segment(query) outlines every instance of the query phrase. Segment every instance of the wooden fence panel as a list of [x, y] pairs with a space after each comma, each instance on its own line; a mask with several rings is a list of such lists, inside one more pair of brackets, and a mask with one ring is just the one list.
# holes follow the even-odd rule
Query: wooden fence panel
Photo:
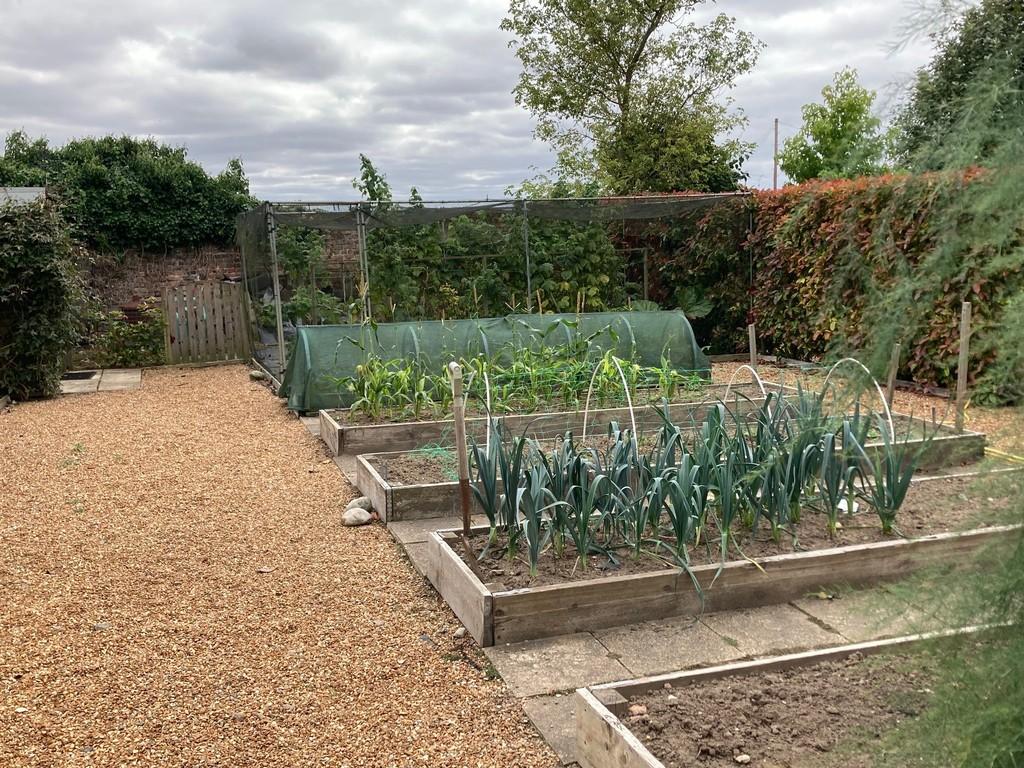
[[166, 322], [166, 352], [168, 362], [172, 364], [210, 362], [244, 359], [251, 355], [251, 339], [246, 318], [245, 294], [240, 285], [219, 282], [189, 283], [165, 290], [163, 304]]

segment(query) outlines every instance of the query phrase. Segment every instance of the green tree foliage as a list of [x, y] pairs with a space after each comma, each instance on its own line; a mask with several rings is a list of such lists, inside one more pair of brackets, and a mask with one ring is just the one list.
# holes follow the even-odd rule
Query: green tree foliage
[[[981, 107], [988, 121], [984, 132], [992, 135], [991, 142], [980, 142], [975, 160], [980, 161], [987, 157], [1000, 142], [998, 135], [1013, 129], [1024, 84], [1024, 59], [1020, 44], [1024, 31], [1024, 3], [1001, 0], [984, 0], [979, 5], [967, 9], [963, 14], [951, 17], [939, 8], [919, 19], [915, 27], [939, 19], [939, 29], [931, 35], [938, 48], [937, 54], [927, 66], [920, 70], [907, 100], [897, 116], [896, 148], [902, 163], [923, 169], [943, 168], [945, 158], [935, 150], [951, 132], [957, 131], [968, 111], [981, 105], [980, 93], [985, 92], [988, 103]], [[975, 86], [982, 82], [989, 84], [979, 91]]]
[[0, 204], [0, 394], [8, 394], [17, 399], [54, 395], [57, 391], [67, 355], [79, 339], [78, 309], [83, 303], [83, 287], [76, 267], [66, 224], [56, 207], [50, 202], [35, 202], [28, 204]]
[[44, 139], [32, 140], [19, 130], [8, 136], [0, 163], [0, 185], [47, 185], [64, 200], [66, 215], [78, 237], [99, 249], [136, 248], [148, 250], [180, 246], [232, 242], [235, 216], [253, 203], [241, 162], [234, 158], [217, 176], [210, 176], [199, 164], [188, 159], [186, 149], [167, 146], [150, 139], [139, 139], [127, 136], [77, 139], [55, 149]]
[[699, 0], [513, 0], [501, 28], [515, 36], [511, 44], [524, 68], [513, 94], [537, 119], [536, 136], [552, 145], [558, 156], [559, 176], [599, 180], [603, 190], [621, 194], [642, 191], [734, 189], [748, 146], [734, 141], [719, 142], [719, 136], [743, 120], [716, 101], [738, 76], [752, 69], [762, 45], [755, 37], [736, 28], [735, 19], [720, 14], [704, 26], [685, 19], [701, 4]]
[[803, 125], [800, 132], [786, 141], [779, 157], [779, 166], [793, 182], [799, 183], [812, 179], [836, 179], [878, 174], [884, 170], [885, 139], [880, 129], [881, 120], [871, 112], [876, 94], [860, 85], [855, 70], [848, 68], [836, 73], [833, 83], [822, 88], [823, 103], [810, 103], [802, 108]]
[[[546, 311], [602, 310], [626, 304], [625, 268], [622, 255], [616, 250], [605, 224], [530, 219], [527, 208], [531, 281], [528, 296], [526, 274], [527, 257], [522, 214], [490, 216], [485, 213], [464, 215], [443, 223], [395, 226], [399, 220], [388, 216], [397, 206], [386, 178], [367, 157], [361, 156], [361, 171], [353, 185], [370, 204], [370, 219], [385, 226], [370, 228], [367, 237], [371, 304], [375, 317], [400, 320], [428, 318], [483, 317], [540, 308]], [[528, 201], [528, 196], [561, 197], [587, 192], [583, 188], [538, 181], [521, 191], [519, 199]], [[421, 203], [418, 193], [413, 188], [407, 207]]]

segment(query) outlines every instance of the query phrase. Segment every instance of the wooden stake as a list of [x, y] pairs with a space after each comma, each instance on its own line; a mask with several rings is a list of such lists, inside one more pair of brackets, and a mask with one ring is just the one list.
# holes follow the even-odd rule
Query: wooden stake
[[750, 355], [750, 366], [755, 369], [757, 368], [758, 358], [755, 323], [748, 324], [749, 353]]
[[893, 405], [895, 385], [900, 358], [901, 344], [897, 341], [893, 347], [890, 359], [887, 378], [886, 397], [887, 402], [891, 410]]
[[452, 383], [453, 401], [453, 410], [457, 456], [464, 543], [468, 547], [471, 524], [470, 493], [468, 455], [466, 440], [465, 407], [463, 392], [463, 380], [461, 367], [458, 363], [453, 361], [448, 365]]
[[773, 160], [772, 190], [778, 190], [778, 165], [779, 127], [779, 118], [774, 118], [774, 137]]
[[972, 309], [971, 302], [964, 301], [961, 308], [959, 354], [957, 372], [956, 409], [956, 429], [959, 434], [964, 428], [969, 366], [969, 343], [971, 332], [971, 319]]

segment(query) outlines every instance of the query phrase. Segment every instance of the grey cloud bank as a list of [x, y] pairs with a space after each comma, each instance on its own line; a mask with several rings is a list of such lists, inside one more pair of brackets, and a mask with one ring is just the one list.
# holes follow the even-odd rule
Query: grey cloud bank
[[[115, 133], [147, 135], [188, 147], [191, 155], [215, 172], [232, 156], [242, 156], [256, 195], [271, 198], [350, 198], [360, 151], [372, 157], [401, 195], [413, 184], [427, 197], [491, 197], [552, 165], [549, 151], [531, 137], [532, 121], [511, 97], [519, 66], [498, 26], [507, 5], [501, 0], [445, 0], [346, 2], [130, 2], [0, 0], [0, 132], [21, 128], [59, 143], [76, 136]], [[891, 54], [906, 7], [882, 0], [838, 2], [722, 0], [702, 11], [735, 15], [742, 27], [757, 34], [767, 46], [755, 71], [742, 79], [729, 95], [750, 119], [743, 137], [760, 145], [746, 166], [752, 186], [770, 185], [772, 117], [780, 117], [784, 137], [799, 126], [801, 104], [814, 99], [836, 69], [857, 66], [864, 84], [883, 92], [906, 78], [931, 55], [928, 44], [916, 43]]]

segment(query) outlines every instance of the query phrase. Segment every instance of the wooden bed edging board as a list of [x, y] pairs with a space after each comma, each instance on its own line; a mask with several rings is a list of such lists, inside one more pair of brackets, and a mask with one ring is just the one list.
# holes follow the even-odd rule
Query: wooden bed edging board
[[[408, 455], [411, 451], [390, 451], [385, 452], [361, 454], [356, 457], [356, 473], [355, 482], [361, 493], [373, 501], [375, 510], [385, 522], [390, 521], [437, 518], [461, 515], [458, 481], [404, 485], [391, 485], [374, 465], [389, 458]], [[985, 436], [979, 433], [966, 432], [961, 435], [943, 434], [935, 437], [919, 459], [918, 468], [926, 471], [948, 467], [984, 458]], [[335, 424], [326, 411], [320, 411], [321, 434], [330, 446], [333, 439], [329, 427], [325, 428], [325, 419]], [[878, 449], [880, 444], [870, 443], [865, 447], [869, 454]], [[474, 497], [473, 502], [474, 514], [481, 512]]]
[[578, 689], [575, 694], [576, 754], [583, 768], [664, 768], [664, 764], [651, 753], [620, 718], [625, 713], [629, 698], [663, 688], [667, 682], [674, 688], [724, 677], [783, 670], [846, 658], [854, 654], [869, 655], [899, 650], [916, 644], [983, 631], [992, 628], [984, 626], [971, 626], [957, 629], [918, 634], [764, 658], [599, 685]]
[[[431, 444], [450, 442], [454, 436], [454, 423], [452, 419], [440, 420], [369, 424], [343, 424], [335, 418], [332, 410], [321, 410], [319, 414], [322, 438], [335, 455], [350, 455], [418, 449]], [[521, 430], [530, 425], [535, 429], [542, 428], [554, 435], [571, 429], [576, 433], [582, 429], [583, 407], [577, 410], [502, 415], [504, 422], [512, 431]], [[629, 409], [625, 406], [612, 408], [592, 408], [588, 417], [588, 428], [603, 432], [611, 421], [617, 421], [624, 426], [630, 423]], [[714, 400], [706, 399], [678, 402], [669, 404], [670, 415], [677, 419], [688, 418], [692, 415], [698, 422], [704, 418], [704, 413]], [[639, 425], [660, 426], [661, 421], [659, 405], [644, 405], [633, 409]], [[467, 435], [478, 440], [486, 438], [487, 417], [471, 417], [466, 419]], [[732, 386], [732, 393], [749, 395], [751, 399], [739, 401], [744, 409], [762, 402], [763, 398], [755, 395], [754, 384], [737, 383]], [[724, 392], [725, 385], [711, 385]]]
[[[745, 560], [698, 566], [690, 570], [704, 592], [703, 606], [689, 574], [678, 568], [505, 591], [497, 584], [483, 584], [452, 549], [453, 531], [439, 531], [431, 533], [432, 582], [446, 601], [460, 600], [462, 592], [480, 592], [491, 599], [468, 606], [462, 599], [456, 613], [481, 645], [509, 643], [699, 613], [742, 609], [789, 602], [828, 585], [864, 586], [899, 579], [924, 566], [960, 560], [1020, 525], [1003, 525], [971, 530], [772, 556], [759, 560], [757, 565]], [[488, 611], [483, 615], [459, 613], [478, 609]], [[486, 532], [486, 528], [475, 528], [474, 532]], [[478, 637], [473, 628], [481, 628]]]
[[[414, 520], [461, 516], [461, 504], [458, 481], [391, 486], [374, 465], [374, 460], [393, 455], [402, 455], [407, 452], [388, 453], [360, 455], [356, 457], [355, 483], [361, 494], [371, 499], [373, 509], [384, 523], [405, 520]], [[473, 515], [481, 511], [476, 499], [472, 498]]]

